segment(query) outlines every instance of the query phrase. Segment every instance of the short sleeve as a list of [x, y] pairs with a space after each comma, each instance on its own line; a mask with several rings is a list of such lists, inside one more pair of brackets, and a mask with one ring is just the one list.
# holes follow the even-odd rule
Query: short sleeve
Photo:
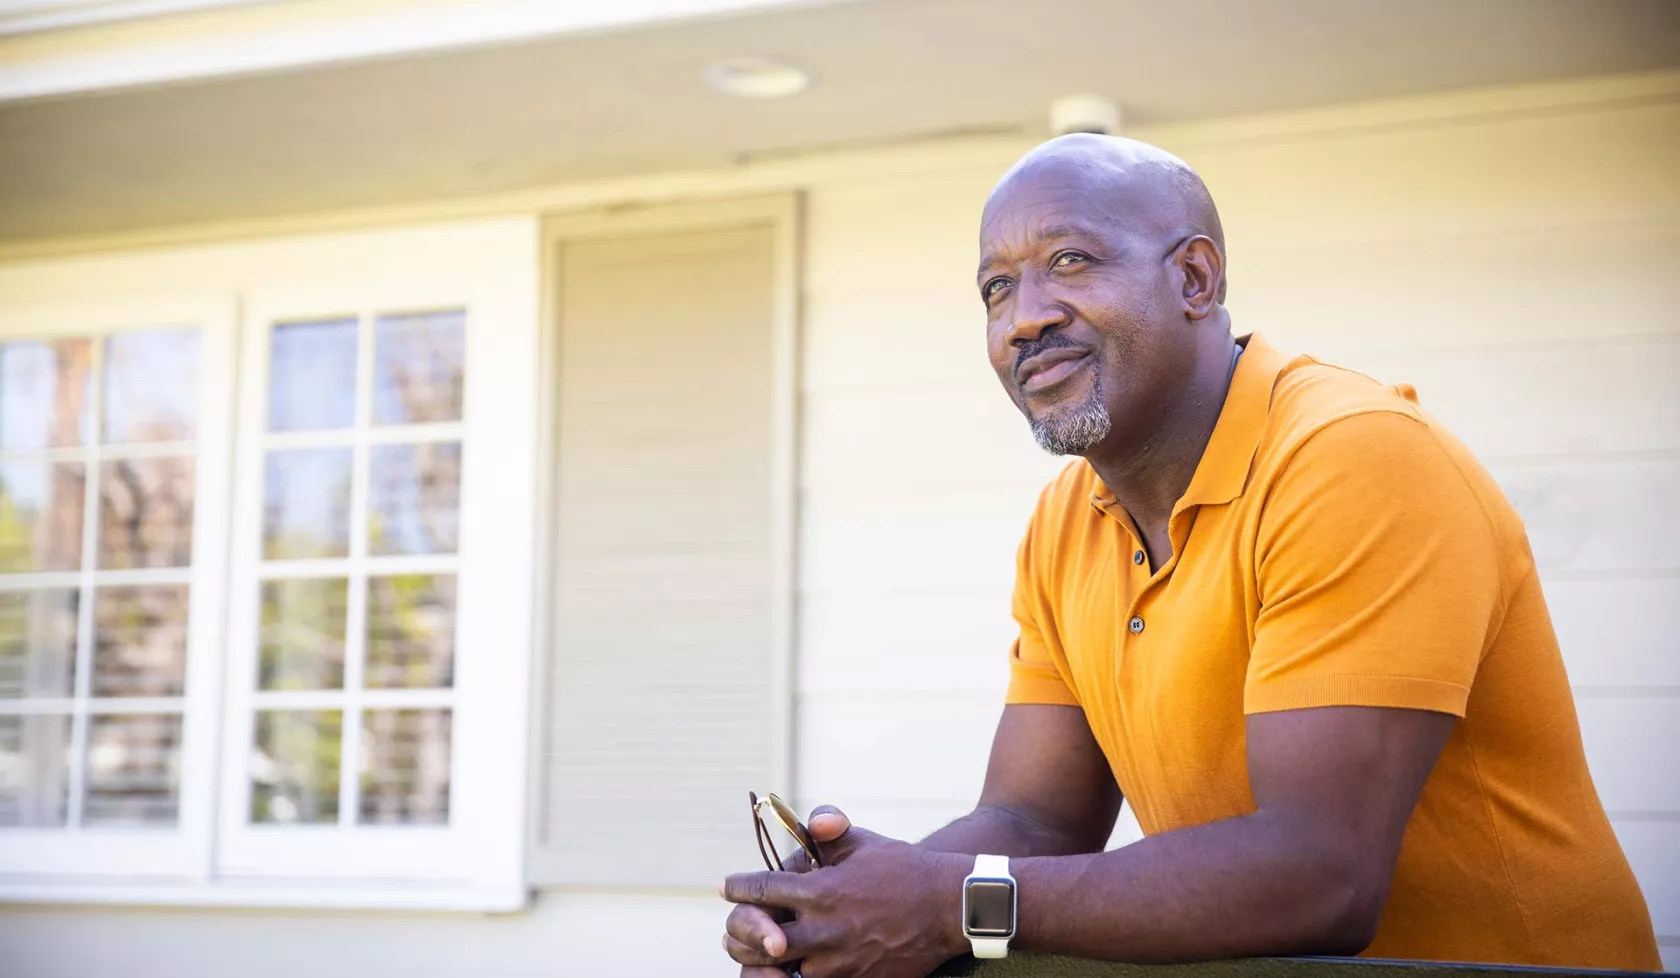
[[1036, 514], [1018, 551], [1012, 611], [1020, 632], [1010, 651], [1010, 680], [1005, 703], [1013, 705], [1080, 705], [1079, 700], [1065, 680], [1058, 666], [1058, 661], [1065, 661], [1056, 645], [1052, 605], [1044, 591], [1043, 581], [1033, 559], [1034, 530], [1040, 518]]
[[1503, 609], [1499, 548], [1492, 524], [1457, 462], [1424, 422], [1402, 413], [1378, 412], [1341, 419], [1313, 434], [1292, 456], [1271, 489], [1259, 525], [1255, 561], [1259, 607], [1245, 688], [1245, 711], [1249, 714], [1326, 706], [1394, 707], [1463, 715], [1476, 671]]

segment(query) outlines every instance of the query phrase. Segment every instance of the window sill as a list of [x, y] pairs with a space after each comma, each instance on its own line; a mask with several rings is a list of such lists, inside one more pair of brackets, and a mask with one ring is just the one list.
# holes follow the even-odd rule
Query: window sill
[[478, 887], [393, 883], [362, 885], [310, 881], [287, 884], [270, 880], [246, 882], [233, 880], [199, 883], [103, 883], [0, 880], [0, 904], [98, 905], [339, 910], [419, 910], [491, 913], [514, 913], [528, 908], [531, 894], [525, 887]]

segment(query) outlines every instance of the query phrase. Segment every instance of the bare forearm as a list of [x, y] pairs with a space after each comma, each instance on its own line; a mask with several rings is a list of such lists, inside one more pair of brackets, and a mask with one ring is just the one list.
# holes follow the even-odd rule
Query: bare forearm
[[1387, 883], [1354, 877], [1333, 841], [1299, 832], [1277, 817], [1258, 814], [1158, 835], [1119, 850], [1097, 854], [1014, 859], [1010, 868], [1019, 881], [1019, 926], [1016, 944], [1023, 948], [1130, 962], [1163, 962], [1295, 953], [1355, 953], [1368, 943]]
[[954, 821], [919, 842], [919, 847], [932, 851], [977, 855], [983, 853], [1005, 855], [1015, 858], [1039, 856], [1062, 856], [1100, 850], [1103, 839], [1092, 845], [1089, 840], [1036, 819], [1027, 813], [996, 804], [981, 804], [973, 812]]

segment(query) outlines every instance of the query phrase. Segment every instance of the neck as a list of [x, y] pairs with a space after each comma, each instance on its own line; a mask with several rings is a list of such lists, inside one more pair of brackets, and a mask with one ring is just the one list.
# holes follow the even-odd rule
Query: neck
[[1191, 376], [1176, 401], [1163, 405], [1156, 424], [1147, 426], [1144, 432], [1115, 445], [1106, 439], [1084, 457], [1145, 535], [1163, 537], [1174, 506], [1187, 490], [1220, 416], [1230, 384], [1235, 343], [1228, 329], [1208, 328], [1198, 336]]

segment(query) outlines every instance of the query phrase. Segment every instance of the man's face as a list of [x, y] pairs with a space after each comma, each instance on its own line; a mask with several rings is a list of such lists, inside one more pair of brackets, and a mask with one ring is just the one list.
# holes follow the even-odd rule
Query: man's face
[[1153, 423], [1171, 400], [1174, 376], [1183, 376], [1190, 358], [1189, 330], [1170, 328], [1180, 311], [1171, 273], [1176, 242], [1154, 240], [1144, 229], [1151, 225], [1092, 203], [1096, 197], [1075, 174], [1023, 174], [997, 193], [988, 207], [981, 230], [982, 263], [976, 280], [988, 311], [988, 354], [1001, 382], [1030, 423], [1041, 446], [1055, 454], [1083, 454], [1107, 440], [1126, 445]]

